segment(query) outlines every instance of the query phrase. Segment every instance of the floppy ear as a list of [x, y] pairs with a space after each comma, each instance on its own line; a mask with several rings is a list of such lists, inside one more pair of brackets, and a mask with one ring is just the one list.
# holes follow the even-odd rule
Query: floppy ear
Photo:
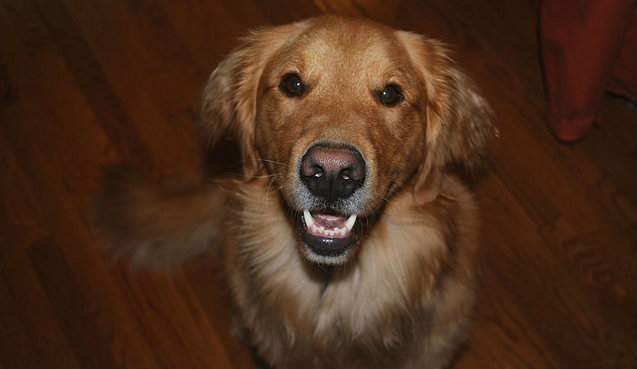
[[266, 28], [252, 32], [248, 37], [244, 38], [241, 45], [224, 58], [209, 77], [202, 93], [200, 105], [200, 129], [205, 146], [209, 148], [213, 146], [225, 135], [229, 135], [239, 143], [242, 157], [244, 175], [249, 179], [263, 172], [263, 168], [254, 144], [256, 107], [256, 103], [260, 77], [270, 57], [276, 52], [289, 36], [296, 24]]
[[429, 201], [437, 196], [443, 172], [453, 168], [460, 169], [463, 176], [472, 178], [482, 171], [488, 161], [486, 146], [488, 140], [498, 134], [494, 124], [494, 115], [486, 100], [482, 96], [471, 79], [455, 67], [449, 51], [442, 43], [412, 33], [402, 32], [400, 36], [407, 46], [407, 50], [416, 66], [421, 71], [425, 85], [426, 93], [425, 111], [426, 117], [426, 158], [420, 169], [419, 177], [416, 184], [416, 194], [420, 201]]

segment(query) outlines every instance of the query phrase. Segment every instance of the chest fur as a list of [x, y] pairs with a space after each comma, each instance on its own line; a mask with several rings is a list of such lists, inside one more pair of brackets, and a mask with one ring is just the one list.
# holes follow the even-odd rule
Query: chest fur
[[[298, 250], [300, 240], [293, 225], [278, 200], [272, 193], [254, 188], [238, 197], [236, 212], [240, 221], [228, 225], [228, 231], [223, 243], [227, 273], [235, 303], [252, 340], [264, 355], [274, 362], [286, 362], [298, 356], [301, 364], [310, 357], [332, 358], [330, 365], [353, 364], [366, 357], [378, 362], [390, 352], [402, 351], [417, 342], [415, 338], [431, 324], [439, 278], [450, 263], [450, 250], [441, 221], [426, 211], [408, 206], [409, 198], [395, 198], [369, 233], [361, 240], [362, 244], [354, 260], [345, 266], [332, 270], [307, 262]], [[350, 356], [338, 358], [337, 351]]]

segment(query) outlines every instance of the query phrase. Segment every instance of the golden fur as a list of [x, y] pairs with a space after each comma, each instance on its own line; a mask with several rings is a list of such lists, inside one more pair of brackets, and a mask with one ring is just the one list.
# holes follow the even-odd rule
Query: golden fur
[[[495, 134], [491, 110], [468, 78], [455, 67], [446, 48], [439, 42], [362, 19], [325, 16], [256, 31], [220, 63], [209, 79], [202, 96], [201, 123], [203, 138], [212, 145], [228, 132], [239, 142], [243, 159], [242, 179], [222, 178], [198, 187], [172, 189], [155, 186], [130, 173], [115, 171], [106, 176], [105, 194], [98, 203], [98, 221], [113, 252], [145, 265], [167, 265], [220, 246], [233, 303], [242, 329], [262, 357], [274, 367], [306, 368], [349, 367], [445, 367], [466, 338], [474, 300], [476, 236], [476, 212], [471, 194], [457, 175], [477, 172], [484, 162], [486, 141]], [[308, 202], [298, 173], [301, 159], [316, 142], [354, 147], [363, 159], [366, 170], [364, 184], [344, 207], [356, 210], [364, 231], [355, 244], [337, 257], [318, 255], [300, 239], [296, 221]], [[300, 75], [306, 87], [301, 97], [286, 97], [279, 86], [283, 77], [291, 73]], [[391, 84], [400, 87], [405, 100], [392, 107], [379, 103], [377, 92]]]

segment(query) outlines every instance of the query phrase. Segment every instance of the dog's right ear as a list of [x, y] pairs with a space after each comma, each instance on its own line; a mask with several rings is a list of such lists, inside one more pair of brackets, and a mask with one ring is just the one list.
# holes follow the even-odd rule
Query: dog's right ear
[[243, 40], [241, 45], [224, 58], [210, 76], [202, 93], [200, 105], [200, 129], [204, 144], [208, 148], [214, 146], [223, 136], [228, 135], [240, 144], [244, 174], [248, 179], [263, 173], [263, 168], [254, 144], [256, 105], [257, 96], [260, 78], [267, 63], [271, 57], [281, 46], [299, 24], [298, 23], [281, 26], [265, 28], [253, 32]]

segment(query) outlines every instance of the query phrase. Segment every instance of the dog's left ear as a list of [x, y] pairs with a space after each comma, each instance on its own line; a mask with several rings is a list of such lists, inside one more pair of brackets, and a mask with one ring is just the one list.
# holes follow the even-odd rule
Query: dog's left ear
[[426, 90], [425, 112], [426, 116], [426, 158], [421, 167], [415, 190], [417, 201], [427, 202], [438, 195], [441, 178], [445, 170], [460, 169], [463, 176], [474, 177], [484, 169], [488, 160], [486, 146], [488, 141], [498, 134], [494, 124], [494, 113], [471, 79], [455, 67], [449, 51], [442, 43], [409, 32], [399, 32], [399, 37], [405, 45], [412, 61], [421, 72]]

